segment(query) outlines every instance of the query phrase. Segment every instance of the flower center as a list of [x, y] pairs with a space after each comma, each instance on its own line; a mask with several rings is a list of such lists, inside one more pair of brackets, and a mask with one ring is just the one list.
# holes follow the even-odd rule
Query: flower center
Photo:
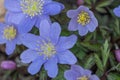
[[24, 14], [26, 14], [32, 17], [33, 17], [39, 14], [41, 15], [43, 11], [43, 9], [44, 1], [42, 0], [21, 0], [21, 8]]
[[45, 41], [43, 44], [43, 45], [40, 46], [42, 51], [40, 54], [44, 54], [45, 56], [45, 58], [49, 58], [55, 54], [56, 52], [54, 45], [50, 42], [46, 43]]
[[78, 15], [77, 19], [78, 17], [77, 21], [78, 23], [84, 26], [90, 22], [90, 17], [88, 13], [84, 11], [81, 11]]
[[78, 78], [76, 79], [78, 80], [89, 80], [87, 76], [83, 76]]
[[6, 27], [3, 32], [4, 39], [5, 37], [7, 40], [11, 40], [15, 38], [17, 33], [15, 28], [12, 26], [8, 27]]

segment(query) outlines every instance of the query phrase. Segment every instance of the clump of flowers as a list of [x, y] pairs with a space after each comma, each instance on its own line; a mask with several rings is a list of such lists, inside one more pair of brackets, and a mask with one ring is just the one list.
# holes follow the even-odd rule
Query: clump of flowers
[[67, 16], [72, 19], [71, 20], [69, 23], [68, 30], [70, 31], [74, 31], [78, 30], [79, 31], [79, 35], [84, 36], [89, 32], [87, 31], [93, 32], [96, 28], [97, 26], [98, 28], [98, 22], [92, 11], [88, 10], [90, 9], [84, 6], [80, 6], [78, 9], [74, 10], [70, 10], [67, 12]]
[[11, 0], [5, 0], [5, 7], [8, 11], [6, 15], [6, 21], [11, 23], [20, 24], [18, 25], [22, 28], [19, 28], [23, 30], [21, 31], [26, 31], [26, 30], [30, 31], [35, 24], [38, 28], [39, 26], [41, 21], [45, 19], [50, 21], [50, 20], [49, 16], [51, 15], [55, 15], [60, 13], [62, 9], [63, 10], [64, 9], [64, 5], [60, 3], [50, 0], [15, 0], [9, 1]]
[[96, 75], [92, 75], [90, 70], [84, 69], [80, 66], [76, 65], [72, 65], [70, 70], [65, 71], [64, 75], [66, 79], [67, 80], [100, 80]]
[[[26, 70], [21, 73], [24, 73], [25, 71], [25, 77], [30, 75], [34, 75], [32, 80], [44, 80], [48, 80], [52, 78], [56, 78], [53, 80], [65, 80], [63, 79], [70, 80], [100, 80], [97, 75], [97, 73], [102, 80], [108, 80], [115, 76], [119, 77], [120, 75], [115, 73], [114, 71], [119, 71], [120, 59], [120, 49], [116, 48], [115, 52], [116, 61], [113, 54], [111, 54], [114, 48], [113, 43], [117, 48], [117, 44], [119, 47], [120, 23], [119, 19], [115, 19], [113, 13], [118, 17], [120, 17], [120, 5], [113, 10], [109, 9], [114, 7], [111, 6], [113, 0], [108, 1], [98, 0], [100, 1], [94, 0], [39, 0], [5, 0], [4, 5], [7, 12], [5, 16], [5, 22], [0, 24], [0, 57], [2, 52], [12, 56], [7, 58], [7, 60], [1, 62], [0, 68], [8, 70], [12, 70], [16, 69], [16, 63], [19, 65], [16, 71], [20, 71], [21, 69], [25, 69], [27, 65], [27, 72]], [[11, 71], [6, 74], [11, 74], [15, 76], [14, 80], [17, 79], [16, 72]], [[66, 7], [64, 6], [68, 7], [60, 15], [59, 13]], [[1, 48], [1, 43], [3, 47], [5, 44], [5, 50]], [[79, 6], [77, 9], [66, 10], [71, 8], [75, 8]], [[69, 19], [64, 19], [66, 18], [70, 18], [70, 22], [65, 22]], [[93, 34], [92, 32], [96, 30], [99, 25], [98, 30]], [[93, 70], [94, 75], [91, 70], [85, 69], [83, 68], [88, 68]], [[63, 6], [64, 1], [67, 5]], [[70, 67], [72, 68], [69, 70], [65, 70]], [[15, 53], [15, 56], [10, 54]], [[17, 62], [11, 61], [9, 59], [16, 61]], [[65, 30], [67, 26], [68, 30]], [[112, 44], [108, 43], [112, 41]], [[20, 45], [17, 48], [16, 45]], [[1, 55], [5, 57], [7, 55]], [[14, 79], [6, 79], [8, 80], [12, 80]], [[22, 77], [20, 80], [25, 78]], [[58, 14], [58, 16], [53, 16]], [[79, 65], [75, 65], [76, 63], [80, 65]], [[113, 78], [116, 80], [118, 78]], [[117, 0], [114, 1], [117, 3]], [[118, 4], [112, 5], [114, 6]], [[91, 32], [91, 34], [87, 33]], [[81, 65], [85, 67], [81, 67]], [[82, 5], [85, 4], [86, 6]], [[118, 62], [117, 64], [116, 59]], [[65, 24], [68, 23], [68, 25]], [[45, 76], [48, 75], [48, 77]], [[36, 74], [39, 73], [41, 74]], [[3, 80], [6, 78], [2, 79]], [[67, 17], [66, 16], [67, 13]]]
[[40, 36], [38, 36], [31, 34], [27, 34], [23, 36], [22, 41], [25, 46], [29, 48], [30, 49], [25, 50], [21, 55], [20, 57], [22, 62], [25, 63], [31, 63], [29, 67], [28, 68], [28, 72], [33, 75], [39, 72], [42, 65], [44, 64], [44, 67], [46, 71], [47, 69], [48, 76], [52, 77], [52, 78], [56, 77], [56, 76], [58, 73], [58, 67], [57, 65], [58, 63], [63, 64], [75, 64], [77, 60], [76, 58], [70, 50], [67, 50], [73, 47], [77, 40], [77, 37], [74, 35], [68, 36], [70, 37], [62, 36], [60, 38], [61, 28], [59, 24], [55, 22], [51, 25], [48, 21], [44, 20], [43, 20], [40, 25], [39, 29], [40, 33]]

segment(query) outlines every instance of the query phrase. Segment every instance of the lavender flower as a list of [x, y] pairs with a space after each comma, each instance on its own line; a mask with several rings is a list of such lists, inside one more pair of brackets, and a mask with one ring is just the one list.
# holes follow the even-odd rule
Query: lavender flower
[[[13, 53], [16, 47], [16, 44], [19, 44], [17, 45], [21, 44], [21, 37], [24, 33], [21, 32], [17, 26], [18, 25], [10, 24], [0, 23], [0, 44], [5, 44], [6, 42], [6, 53], [9, 55]], [[27, 33], [27, 32], [26, 31], [26, 33]]]
[[118, 17], [120, 17], [120, 6], [117, 7], [113, 10], [114, 14]]
[[44, 20], [45, 19], [50, 21], [49, 16], [51, 15], [55, 15], [61, 12], [61, 10], [65, 9], [64, 8], [64, 5], [60, 3], [50, 0], [5, 0], [5, 7], [8, 11], [6, 15], [6, 21], [10, 23], [13, 23], [20, 24], [20, 26], [22, 30], [22, 31], [26, 31], [26, 30], [30, 31], [35, 24], [38, 27], [40, 24], [41, 20]]
[[87, 31], [93, 32], [96, 28], [98, 26], [98, 22], [93, 13], [92, 14], [92, 10], [91, 12], [87, 7], [83, 6], [80, 6], [78, 9], [74, 10], [69, 10], [67, 13], [67, 15], [70, 19], [71, 17], [71, 20], [69, 24], [68, 29], [70, 31], [74, 31], [78, 30], [79, 31], [79, 35], [83, 36], [87, 34], [89, 32]]
[[7, 61], [2, 61], [1, 64], [1, 68], [7, 70], [12, 70], [16, 69], [16, 63], [14, 61], [6, 60]]
[[59, 24], [55, 22], [51, 26], [48, 21], [44, 20], [43, 20], [40, 25], [40, 36], [37, 36], [32, 34], [28, 34], [24, 35], [23, 39], [22, 37], [23, 44], [29, 48], [30, 49], [28, 49], [22, 53], [20, 57], [22, 62], [25, 63], [31, 63], [29, 67], [28, 68], [28, 72], [33, 75], [39, 72], [42, 65], [44, 64], [44, 67], [46, 71], [47, 69], [48, 76], [52, 77], [52, 78], [56, 77], [56, 76], [58, 73], [58, 67], [57, 65], [58, 63], [63, 64], [75, 64], [77, 60], [76, 58], [71, 51], [67, 50], [73, 47], [76, 42], [77, 38], [75, 35], [72, 35], [68, 37], [62, 36], [63, 37], [59, 37], [61, 32], [61, 29]]
[[81, 67], [77, 65], [72, 65], [70, 70], [65, 71], [64, 76], [66, 79], [67, 80], [101, 80], [95, 75], [91, 75], [91, 71], [89, 70], [84, 69]]
[[118, 62], [120, 62], [120, 49], [116, 49], [118, 50], [115, 50], [115, 55]]

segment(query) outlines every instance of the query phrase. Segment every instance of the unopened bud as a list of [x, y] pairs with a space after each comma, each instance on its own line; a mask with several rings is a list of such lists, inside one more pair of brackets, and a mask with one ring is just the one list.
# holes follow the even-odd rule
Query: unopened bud
[[2, 61], [0, 66], [1, 66], [2, 69], [8, 70], [12, 70], [16, 69], [16, 63], [13, 61], [8, 60], [6, 61]]
[[118, 62], [120, 62], [120, 49], [116, 49], [115, 52], [115, 56]]
[[83, 4], [84, 4], [84, 0], [77, 0], [77, 5], [79, 6]]

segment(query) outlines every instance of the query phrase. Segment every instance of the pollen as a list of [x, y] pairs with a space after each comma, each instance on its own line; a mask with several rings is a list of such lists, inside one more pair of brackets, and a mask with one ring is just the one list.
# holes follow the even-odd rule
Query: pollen
[[[40, 51], [42, 51], [38, 54], [43, 55], [44, 55], [45, 59], [47, 59], [51, 57], [55, 54], [56, 54], [55, 46], [50, 42], [47, 42], [43, 41], [43, 44], [36, 45], [40, 47]], [[39, 50], [38, 48], [37, 50]]]
[[79, 78], [76, 79], [79, 80], [89, 80], [87, 76], [83, 76]]
[[87, 25], [90, 21], [90, 17], [88, 13], [84, 11], [81, 11], [78, 15], [77, 19], [78, 17], [77, 22], [83, 26]]
[[43, 0], [21, 0], [21, 5], [20, 3], [21, 7], [21, 8], [24, 14], [26, 14], [31, 17], [33, 17], [40, 14], [40, 16], [43, 12], [43, 8], [44, 2]]
[[8, 27], [6, 27], [3, 32], [3, 37], [8, 40], [11, 40], [15, 38], [17, 33], [15, 28], [12, 26]]

